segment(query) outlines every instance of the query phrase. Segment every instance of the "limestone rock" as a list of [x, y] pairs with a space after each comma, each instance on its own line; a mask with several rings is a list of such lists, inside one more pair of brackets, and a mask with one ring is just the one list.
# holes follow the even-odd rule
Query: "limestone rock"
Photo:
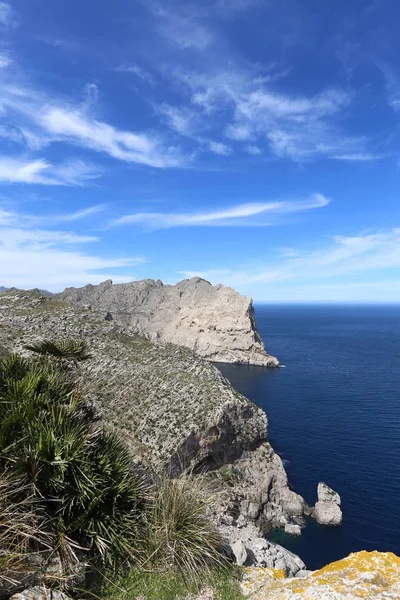
[[320, 482], [318, 485], [317, 489], [318, 501], [332, 502], [339, 505], [341, 504], [341, 499], [338, 493], [331, 489], [326, 483]]
[[336, 526], [341, 524], [343, 519], [342, 511], [340, 507], [341, 499], [338, 493], [330, 488], [324, 483], [318, 483], [318, 500], [311, 515], [320, 525]]
[[301, 535], [301, 528], [298, 524], [288, 523], [284, 528], [285, 533], [290, 534], [288, 535], [293, 535], [297, 536]]
[[267, 353], [257, 330], [252, 302], [250, 298], [244, 297], [231, 288], [221, 285], [213, 286], [208, 282], [198, 277], [179, 282], [173, 286], [149, 279], [123, 284], [112, 284], [111, 279], [97, 286], [89, 285], [82, 288], [66, 288], [57, 298], [78, 305], [89, 305], [101, 308], [112, 314], [114, 320], [135, 333], [142, 335], [156, 343], [172, 343], [188, 347], [202, 357], [215, 362], [240, 363], [274, 367], [279, 364], [277, 359]]
[[235, 558], [236, 562], [239, 566], [243, 566], [245, 564], [247, 557], [247, 552], [246, 548], [244, 544], [241, 540], [237, 540], [236, 542], [232, 544], [231, 549]]
[[368, 598], [368, 600], [398, 600], [400, 596], [400, 558], [391, 553], [368, 552], [362, 551], [350, 555], [346, 558], [333, 563], [304, 577], [287, 579], [283, 572], [275, 569], [245, 568], [242, 588], [244, 595], [254, 600], [321, 600], [325, 598], [331, 600], [347, 600], [361, 598]]

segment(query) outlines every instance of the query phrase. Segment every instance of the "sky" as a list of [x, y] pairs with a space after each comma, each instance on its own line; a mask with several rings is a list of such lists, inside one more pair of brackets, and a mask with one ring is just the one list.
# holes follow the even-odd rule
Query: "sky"
[[396, 0], [129, 0], [9, 0], [0, 2], [0, 285], [54, 290], [112, 279], [116, 283], [149, 278], [171, 283], [194, 276], [233, 287], [258, 302], [400, 302], [400, 289], [400, 2]]

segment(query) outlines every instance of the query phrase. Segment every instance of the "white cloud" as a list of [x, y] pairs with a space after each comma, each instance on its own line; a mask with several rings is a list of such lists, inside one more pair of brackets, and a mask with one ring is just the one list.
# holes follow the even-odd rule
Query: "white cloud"
[[256, 156], [262, 154], [262, 150], [257, 146], [253, 145], [249, 145], [245, 147], [245, 150], [248, 154]]
[[12, 60], [8, 55], [4, 54], [0, 54], [0, 69], [8, 67], [12, 62]]
[[[352, 301], [399, 301], [400, 295], [394, 296], [392, 292], [400, 288], [400, 278], [380, 282], [380, 275], [383, 270], [393, 270], [397, 277], [400, 267], [400, 227], [389, 230], [350, 236], [335, 236], [327, 247], [311, 251], [296, 249], [286, 249], [272, 261], [270, 255], [267, 262], [274, 267], [260, 270], [251, 265], [237, 266], [233, 268], [213, 268], [209, 270], [189, 270], [180, 272], [186, 276], [199, 275], [215, 284], [220, 283], [244, 290], [260, 300], [281, 301]], [[390, 296], [385, 297], [385, 287], [391, 288]], [[368, 289], [375, 290], [373, 295], [367, 296]]]
[[15, 24], [14, 17], [14, 12], [10, 4], [6, 2], [0, 2], [0, 26], [9, 27], [9, 26], [13, 26]]
[[64, 142], [107, 154], [116, 159], [131, 163], [136, 163], [161, 168], [184, 166], [190, 159], [182, 154], [179, 148], [170, 145], [159, 136], [153, 133], [137, 133], [132, 131], [119, 129], [93, 117], [91, 103], [87, 103], [87, 93], [85, 104], [78, 106], [67, 105], [56, 99], [51, 100], [38, 90], [8, 84], [3, 86], [0, 104], [3, 108], [3, 115], [9, 124], [14, 119], [13, 127], [7, 129], [14, 138], [26, 143], [33, 148], [43, 147], [54, 142]]
[[212, 141], [211, 141], [209, 145], [211, 152], [212, 152], [218, 155], [226, 156], [230, 155], [232, 151], [230, 147], [223, 143]]
[[189, 4], [181, 6], [179, 10], [169, 6], [166, 10], [162, 7], [161, 3], [153, 0], [146, 0], [144, 4], [148, 10], [152, 13], [156, 20], [156, 27], [158, 31], [171, 45], [176, 46], [181, 50], [188, 50], [193, 49], [199, 51], [207, 49], [213, 42], [214, 36], [210, 29], [202, 24], [199, 17], [204, 16], [199, 13], [194, 6]]
[[29, 159], [22, 157], [0, 157], [0, 182], [9, 184], [16, 183], [51, 185], [82, 185], [88, 181], [99, 177], [100, 173], [96, 168], [82, 161], [68, 161], [57, 165], [53, 165], [43, 159]]
[[151, 73], [147, 70], [140, 66], [134, 63], [130, 63], [128, 64], [123, 64], [118, 66], [113, 69], [116, 72], [132, 74], [139, 78], [141, 80], [153, 86], [156, 84], [155, 79]]
[[[8, 287], [14, 286], [22, 288], [40, 287], [53, 291], [58, 291], [69, 285], [81, 285], [90, 283], [99, 283], [109, 277], [118, 282], [132, 279], [131, 268], [146, 261], [141, 257], [104, 257], [81, 250], [82, 245], [99, 241], [95, 236], [78, 234], [72, 231], [61, 231], [49, 227], [59, 222], [75, 221], [88, 217], [95, 212], [101, 210], [101, 204], [77, 212], [53, 217], [28, 215], [4, 210], [0, 208], [0, 243], [1, 285]], [[120, 268], [129, 269], [128, 274], [120, 275]]]
[[[124, 216], [114, 221], [112, 225], [138, 224], [153, 230], [175, 227], [206, 226], [259, 226], [272, 225], [268, 215], [275, 215], [299, 212], [306, 210], [323, 207], [329, 204], [329, 200], [321, 194], [316, 194], [307, 200], [292, 202], [279, 201], [275, 202], [256, 202], [243, 204], [228, 208], [215, 211], [205, 212], [183, 213], [138, 213]], [[251, 219], [256, 215], [258, 219]]]
[[[104, 204], [96, 204], [71, 213], [51, 214], [43, 214], [39, 216], [27, 213], [21, 213], [0, 208], [0, 226], [9, 226], [18, 227], [21, 229], [31, 229], [35, 227], [41, 228], [56, 225], [60, 223], [73, 222], [90, 217], [105, 210], [108, 206]], [[92, 236], [88, 237], [84, 237], [74, 238], [74, 241], [96, 241], [97, 239]], [[51, 231], [47, 234], [52, 235], [59, 236], [60, 232], [55, 232]]]
[[162, 103], [156, 107], [157, 112], [166, 118], [167, 123], [171, 129], [183, 136], [190, 137], [195, 137], [198, 131], [200, 124], [195, 112], [186, 107], [182, 107], [172, 106], [166, 103]]
[[368, 153], [350, 153], [348, 154], [340, 154], [332, 156], [333, 159], [346, 161], [353, 162], [367, 162], [374, 161], [385, 157], [383, 155]]
[[337, 88], [327, 88], [316, 94], [302, 95], [274, 91], [274, 81], [283, 75], [278, 65], [272, 65], [262, 73], [259, 68], [247, 65], [227, 68], [218, 58], [216, 62], [210, 52], [210, 60], [205, 63], [214, 65], [207, 71], [184, 71], [176, 69], [170, 74], [176, 81], [186, 100], [184, 107], [186, 119], [193, 115], [200, 129], [211, 128], [230, 139], [246, 145], [256, 146], [280, 157], [300, 161], [322, 158], [334, 158], [338, 160], [355, 161], [357, 156], [374, 160], [381, 157], [370, 151], [370, 142], [366, 137], [347, 134], [344, 129], [344, 117], [348, 115], [354, 97], [350, 92]]

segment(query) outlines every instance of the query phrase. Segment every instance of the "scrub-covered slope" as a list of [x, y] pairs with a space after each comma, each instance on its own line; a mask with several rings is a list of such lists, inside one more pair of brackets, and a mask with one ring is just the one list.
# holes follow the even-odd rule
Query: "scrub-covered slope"
[[118, 430], [130, 447], [134, 456], [153, 469], [167, 471], [175, 475], [188, 465], [199, 470], [212, 470], [225, 465], [234, 465], [236, 487], [229, 486], [232, 502], [239, 510], [259, 518], [264, 515], [273, 526], [284, 526], [293, 514], [299, 515], [302, 511], [301, 499], [288, 488], [287, 478], [280, 458], [267, 442], [267, 418], [265, 413], [233, 389], [216, 367], [186, 348], [170, 344], [155, 345], [147, 339], [131, 333], [113, 320], [107, 320], [105, 311], [78, 306], [36, 293], [10, 290], [0, 294], [0, 349], [28, 353], [24, 346], [45, 339], [59, 340], [67, 338], [84, 339], [88, 344], [92, 356], [77, 366], [80, 385], [87, 396], [100, 405], [105, 422]]

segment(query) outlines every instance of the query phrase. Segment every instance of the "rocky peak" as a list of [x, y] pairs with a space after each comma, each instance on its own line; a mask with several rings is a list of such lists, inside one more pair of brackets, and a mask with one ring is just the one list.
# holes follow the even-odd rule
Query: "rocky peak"
[[216, 362], [239, 363], [267, 366], [278, 366], [278, 360], [267, 353], [257, 329], [252, 299], [241, 295], [233, 289], [220, 284], [216, 286], [198, 276], [181, 281], [175, 285], [165, 285], [159, 280], [148, 279], [122, 284], [115, 284], [108, 280], [96, 286], [90, 285], [80, 288], [69, 288], [57, 295], [59, 299], [81, 305], [93, 305], [111, 313], [114, 319], [130, 331], [144, 336], [154, 342], [163, 344], [172, 343], [188, 347], [200, 356]]

